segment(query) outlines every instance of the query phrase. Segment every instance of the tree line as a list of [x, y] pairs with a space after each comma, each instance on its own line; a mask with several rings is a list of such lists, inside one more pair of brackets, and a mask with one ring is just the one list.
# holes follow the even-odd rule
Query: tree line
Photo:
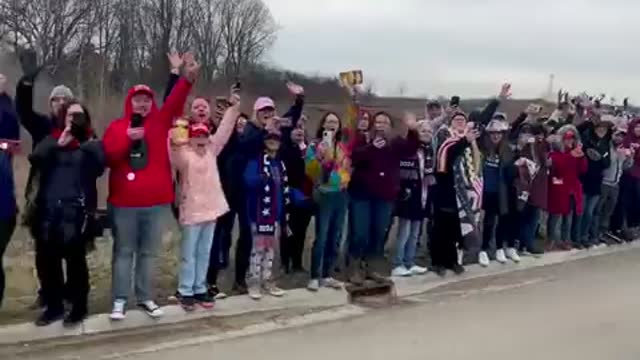
[[277, 25], [269, 9], [262, 0], [10, 0], [0, 0], [0, 45], [4, 50], [18, 55], [25, 71], [41, 66], [49, 75], [74, 87], [79, 97], [102, 97], [111, 93], [122, 93], [133, 84], [143, 82], [159, 88], [164, 84], [169, 65], [166, 56], [169, 51], [192, 51], [202, 63], [202, 80], [207, 83], [219, 78], [231, 82], [256, 68], [276, 39]]

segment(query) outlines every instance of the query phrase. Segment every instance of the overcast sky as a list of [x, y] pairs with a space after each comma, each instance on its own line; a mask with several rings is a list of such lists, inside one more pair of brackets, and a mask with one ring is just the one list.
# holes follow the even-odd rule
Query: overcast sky
[[546, 95], [550, 74], [555, 74], [555, 89], [562, 87], [575, 91], [604, 92], [621, 100], [625, 95], [640, 102], [640, 44], [637, 40], [640, 33], [640, 2], [635, 0], [319, 0], [265, 0], [280, 26], [277, 42], [269, 55], [269, 60], [278, 66], [311, 74], [333, 75], [344, 69], [362, 68], [366, 80], [373, 81], [378, 92], [396, 96], [403, 82], [411, 95], [439, 95], [484, 96], [496, 93], [501, 82], [508, 80], [514, 84], [514, 97], [538, 97]]

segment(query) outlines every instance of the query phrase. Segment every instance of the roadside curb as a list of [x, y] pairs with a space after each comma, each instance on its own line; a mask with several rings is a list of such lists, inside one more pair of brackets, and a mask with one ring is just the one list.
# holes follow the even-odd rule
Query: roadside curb
[[[214, 311], [198, 310], [188, 314], [178, 305], [171, 305], [163, 307], [165, 314], [161, 319], [153, 320], [140, 310], [132, 310], [127, 313], [127, 319], [121, 322], [111, 322], [107, 313], [90, 316], [81, 326], [72, 329], [65, 329], [60, 321], [47, 327], [37, 327], [31, 323], [0, 326], [0, 345], [9, 345], [85, 335], [103, 334], [117, 331], [180, 323], [206, 318], [226, 317], [246, 314], [289, 309], [315, 309], [350, 305], [350, 295], [344, 290], [322, 289], [316, 293], [312, 293], [305, 289], [296, 289], [287, 292], [283, 298], [266, 297], [259, 301], [252, 300], [247, 296], [234, 296], [217, 302]], [[391, 278], [394, 284], [391, 295], [400, 299], [420, 294], [441, 286], [468, 280], [569, 262], [592, 257], [617, 253], [640, 248], [640, 241], [616, 246], [593, 250], [548, 253], [538, 258], [524, 256], [519, 264], [510, 263], [504, 265], [493, 262], [486, 268], [476, 265], [467, 266], [467, 272], [460, 276], [455, 276], [448, 273], [445, 278], [440, 278], [432, 273], [422, 276], [406, 278]]]
[[518, 264], [511, 262], [504, 264], [500, 264], [494, 261], [486, 268], [476, 264], [472, 265], [466, 266], [466, 272], [458, 277], [449, 272], [444, 278], [440, 278], [431, 272], [424, 276], [410, 277], [401, 278], [393, 277], [392, 280], [395, 285], [395, 295], [399, 298], [404, 298], [420, 294], [441, 286], [468, 280], [498, 275], [513, 272], [548, 266], [557, 264], [570, 262], [593, 257], [617, 253], [640, 248], [640, 242], [635, 242], [622, 244], [609, 247], [591, 250], [575, 250], [563, 252], [555, 252], [547, 253], [539, 257], [523, 257]]
[[283, 298], [265, 297], [259, 301], [255, 301], [246, 296], [233, 296], [217, 302], [214, 310], [208, 311], [199, 309], [191, 313], [187, 313], [178, 305], [170, 305], [162, 308], [165, 314], [161, 319], [152, 319], [140, 310], [128, 310], [126, 320], [118, 322], [112, 322], [107, 314], [97, 314], [90, 317], [80, 326], [73, 329], [65, 329], [60, 321], [47, 327], [37, 327], [32, 323], [25, 323], [13, 325], [0, 326], [0, 345], [5, 345], [47, 340], [66, 337], [107, 333], [115, 331], [128, 330], [159, 325], [165, 325], [191, 321], [206, 318], [225, 317], [253, 313], [291, 309], [311, 309], [343, 306], [349, 304], [349, 296], [345, 290], [322, 289], [316, 293], [312, 293], [305, 289], [296, 289], [287, 292]]

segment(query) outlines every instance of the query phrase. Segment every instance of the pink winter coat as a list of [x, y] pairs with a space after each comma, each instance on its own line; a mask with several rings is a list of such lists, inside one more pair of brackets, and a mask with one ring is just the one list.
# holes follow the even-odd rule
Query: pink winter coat
[[217, 163], [217, 157], [228, 141], [234, 130], [238, 112], [230, 109], [225, 114], [219, 126], [214, 134], [210, 136], [210, 141], [203, 156], [199, 155], [191, 145], [172, 146], [171, 157], [174, 166], [180, 175], [180, 197], [178, 201], [180, 212], [180, 224], [185, 225], [192, 225], [215, 220], [230, 210], [222, 188]]

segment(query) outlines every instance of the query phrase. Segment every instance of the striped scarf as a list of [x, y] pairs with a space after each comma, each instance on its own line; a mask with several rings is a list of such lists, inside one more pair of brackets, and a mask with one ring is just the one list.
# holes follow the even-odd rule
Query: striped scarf
[[[480, 239], [479, 224], [482, 205], [482, 197], [483, 183], [480, 171], [480, 152], [476, 145], [472, 145], [469, 147], [465, 148], [463, 154], [454, 161], [453, 168], [454, 186], [461, 227], [461, 231], [467, 245], [471, 242], [475, 242]], [[442, 173], [447, 171], [447, 163], [452, 160], [448, 158], [450, 149], [462, 139], [457, 136], [448, 128], [444, 128], [439, 131], [441, 139], [446, 136], [437, 149], [437, 170]]]

